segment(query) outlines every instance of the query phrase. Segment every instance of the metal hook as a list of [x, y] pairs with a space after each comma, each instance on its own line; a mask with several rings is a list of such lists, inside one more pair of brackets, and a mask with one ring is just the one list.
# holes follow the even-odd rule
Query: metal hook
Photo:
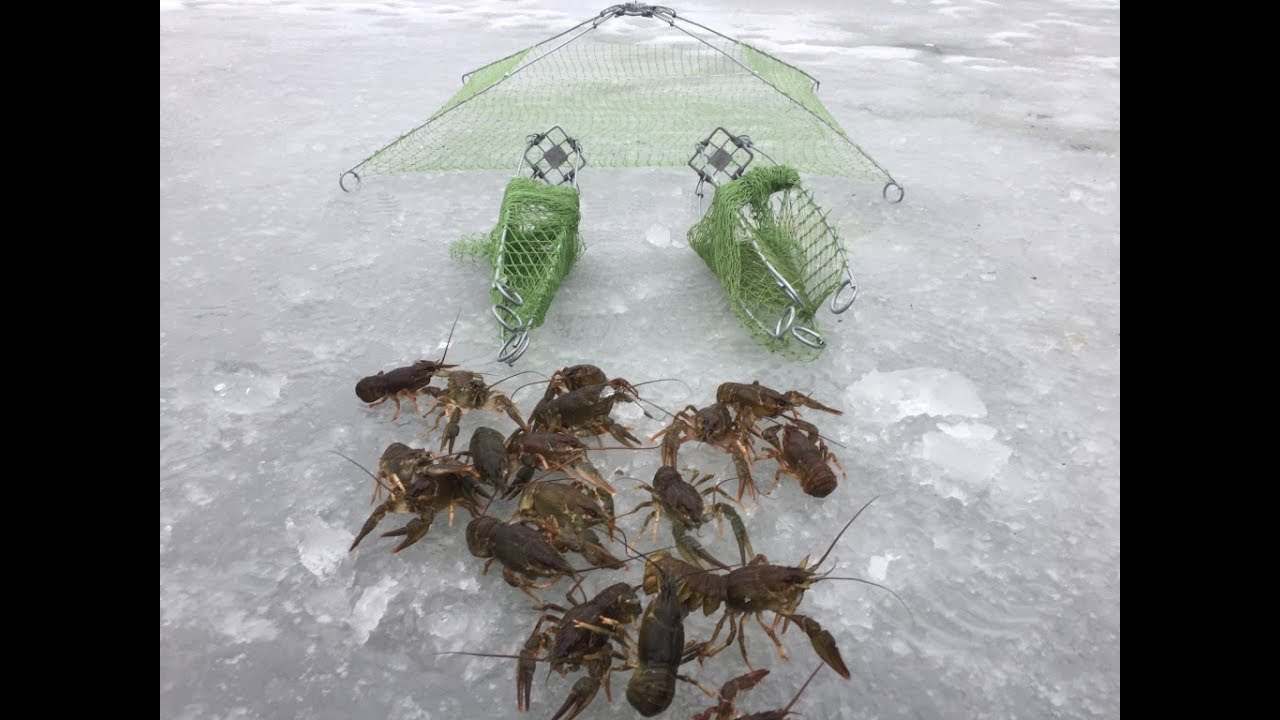
[[[900, 203], [903, 199], [905, 195], [905, 191], [903, 187], [897, 183], [891, 181], [885, 185], [882, 191], [882, 195], [886, 201], [895, 204]], [[891, 200], [889, 197], [889, 189], [892, 187], [896, 187], [898, 191], [897, 198]]]
[[[363, 185], [359, 175], [352, 170], [348, 170], [340, 176], [339, 184], [342, 190], [349, 193], [356, 189], [358, 189]], [[348, 174], [355, 178], [355, 183], [353, 188], [348, 188], [345, 184], [345, 179]]]
[[801, 307], [805, 306], [803, 302], [789, 282], [775, 269], [771, 263], [766, 260], [765, 264], [774, 275], [778, 286], [782, 291], [788, 295], [794, 306]]
[[[852, 278], [851, 274], [846, 278], [832, 295], [830, 302], [830, 309], [833, 314], [840, 314], [848, 310], [854, 302], [859, 292], [859, 288]], [[847, 302], [839, 304], [837, 302], [841, 292], [848, 287], [852, 287], [852, 293]]]
[[[505, 305], [500, 304], [492, 306], [492, 312], [502, 326], [509, 332], [514, 333], [526, 328], [526, 324], [516, 313], [513, 309]], [[508, 322], [503, 316], [503, 312], [516, 321], [514, 323]]]
[[823, 349], [826, 345], [825, 341], [820, 334], [812, 329], [801, 325], [797, 325], [791, 331], [793, 336], [800, 342], [808, 346], [819, 350]]
[[779, 319], [775, 329], [774, 335], [775, 339], [782, 339], [787, 330], [791, 327], [795, 320], [796, 310], [795, 306], [788, 306], [786, 313]]
[[524, 301], [522, 297], [518, 292], [499, 281], [494, 281], [494, 289], [498, 291], [501, 295], [515, 307], [519, 307], [523, 305]]
[[763, 333], [771, 336], [775, 339], [781, 340], [794, 321], [795, 315], [795, 306], [789, 306], [772, 331], [744, 305], [738, 303], [738, 307], [749, 317], [754, 321]]
[[529, 344], [529, 335], [526, 329], [512, 335], [504, 344], [500, 350], [497, 357], [498, 361], [511, 365], [523, 355]]

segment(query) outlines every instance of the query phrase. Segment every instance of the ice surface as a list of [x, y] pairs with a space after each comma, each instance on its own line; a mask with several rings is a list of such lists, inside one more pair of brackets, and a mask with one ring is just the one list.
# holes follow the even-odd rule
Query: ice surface
[[[885, 204], [878, 187], [805, 177], [846, 241], [862, 293], [844, 317], [819, 316], [831, 348], [816, 362], [798, 365], [759, 349], [730, 315], [718, 283], [683, 239], [697, 217], [692, 173], [677, 170], [583, 171], [583, 232], [587, 247], [514, 370], [497, 364], [484, 267], [448, 261], [448, 242], [493, 227], [507, 176], [504, 172], [370, 178], [358, 194], [341, 194], [336, 175], [431, 115], [458, 87], [459, 75], [562, 30], [602, 8], [563, 0], [460, 3], [163, 0], [160, 5], [160, 701], [162, 718], [516, 718], [513, 660], [434, 655], [453, 650], [514, 654], [536, 620], [528, 600], [467, 552], [462, 525], [440, 516], [425, 540], [397, 555], [376, 533], [346, 552], [370, 508], [371, 479], [330, 449], [372, 466], [388, 443], [431, 444], [410, 408], [393, 424], [389, 407], [365, 409], [352, 390], [360, 376], [440, 355], [452, 319], [462, 311], [448, 359], [498, 378], [589, 361], [634, 382], [676, 377], [641, 390], [665, 409], [709, 403], [720, 381], [757, 379], [779, 389], [798, 389], [846, 411], [838, 417], [811, 412], [848, 476], [822, 501], [803, 495], [791, 478], [744, 516], [756, 549], [779, 563], [818, 557], [857, 507], [880, 494], [831, 554], [832, 574], [879, 581], [904, 596], [915, 621], [885, 592], [855, 582], [819, 582], [800, 606], [837, 638], [853, 680], [822, 672], [795, 708], [809, 718], [1114, 718], [1119, 716], [1119, 3], [1098, 0], [1009, 3], [971, 0], [869, 4], [721, 0], [674, 6], [679, 13], [797, 64], [822, 80], [818, 96], [854, 139], [906, 186], [903, 204]], [[818, 661], [799, 631], [782, 636], [792, 662], [781, 663], [758, 627], [748, 628], [751, 660], [773, 673], [742, 699], [745, 712], [783, 706]], [[619, 471], [619, 510], [645, 499], [628, 478], [652, 479], [657, 452], [611, 450], [592, 457], [604, 475]], [[530, 718], [550, 717], [578, 678], [538, 672]], [[736, 649], [689, 671], [712, 686], [746, 670]], [[725, 455], [690, 443], [680, 460], [725, 477], [733, 472]], [[664, 717], [689, 717], [710, 703], [686, 686]], [[610, 706], [601, 694], [582, 719], [634, 715], [619, 692]], [[630, 405], [616, 414], [646, 438], [661, 426]], [[734, 556], [733, 540], [706, 526], [699, 535], [714, 555]], [[624, 573], [588, 576], [587, 591], [641, 575], [636, 562]], [[482, 422], [509, 431], [511, 421], [475, 413], [463, 419], [463, 438]], [[706, 638], [717, 618], [688, 617], [687, 635]], [[538, 388], [523, 388], [513, 399], [527, 413]], [[775, 462], [760, 462], [757, 479], [772, 483]], [[384, 519], [379, 532], [403, 525], [403, 516]], [[537, 375], [503, 382], [508, 393]], [[622, 521], [633, 537], [643, 515]], [[543, 596], [562, 603], [564, 583]], [[626, 42], [626, 25], [603, 26]]]

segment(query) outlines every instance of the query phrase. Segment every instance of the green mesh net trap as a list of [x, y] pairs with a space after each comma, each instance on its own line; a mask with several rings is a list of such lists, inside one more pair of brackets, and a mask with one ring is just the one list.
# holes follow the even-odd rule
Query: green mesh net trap
[[345, 190], [359, 184], [362, 178], [388, 173], [510, 168], [520, 141], [530, 132], [558, 125], [570, 129], [591, 152], [592, 167], [683, 167], [691, 144], [717, 127], [727, 127], [750, 137], [785, 163], [804, 173], [884, 181], [886, 197], [901, 190], [889, 173], [858, 146], [817, 98], [818, 81], [805, 72], [762, 51], [681, 16], [668, 7], [631, 3], [612, 6], [566, 31], [463, 75], [464, 86], [426, 121], [351, 168], [339, 179]]
[[827, 345], [817, 325], [817, 313], [829, 297], [831, 311], [837, 315], [850, 308], [859, 291], [840, 238], [811, 193], [801, 187], [798, 172], [792, 167], [773, 164], [747, 169], [757, 154], [769, 159], [748, 137], [733, 135], [719, 127], [698, 146], [689, 163], [699, 178], [699, 196], [703, 182], [715, 186], [715, 195], [705, 216], [688, 233], [690, 245], [719, 279], [734, 313], [753, 336], [766, 346], [796, 359], [814, 359]]
[[528, 347], [530, 330], [540, 326], [560, 284], [585, 249], [578, 231], [581, 215], [576, 183], [585, 160], [580, 144], [557, 126], [546, 132], [528, 137], [520, 168], [530, 170], [531, 178], [519, 174], [508, 183], [500, 209], [498, 223], [487, 236], [460, 239], [451, 246], [450, 253], [454, 259], [486, 258], [493, 267], [491, 290], [492, 309], [504, 339], [497, 359], [512, 365]]
[[[578, 225], [577, 175], [583, 166], [582, 146], [590, 147], [593, 168], [693, 166], [700, 181], [717, 187], [710, 211], [689, 233], [690, 243], [720, 280], [733, 310], [751, 334], [771, 349], [801, 359], [815, 357], [826, 345], [815, 315], [828, 296], [834, 313], [848, 309], [857, 293], [840, 238], [811, 194], [799, 185], [798, 173], [883, 181], [882, 195], [891, 202], [901, 202], [904, 189], [852, 139], [817, 98], [818, 81], [801, 69], [660, 6], [631, 3], [612, 6], [562, 33], [462, 75], [463, 87], [426, 121], [341, 174], [341, 189], [351, 191], [372, 175], [426, 171], [507, 169], [523, 141], [526, 150], [505, 193], [497, 226], [486, 236], [455, 242], [454, 257], [485, 257], [493, 266], [491, 297], [502, 340], [499, 358], [512, 364], [528, 346], [530, 330], [540, 325], [559, 285], [583, 251]], [[757, 154], [769, 162], [746, 170]], [[530, 136], [529, 131], [550, 127], [551, 131]], [[560, 128], [573, 129], [571, 139]]]

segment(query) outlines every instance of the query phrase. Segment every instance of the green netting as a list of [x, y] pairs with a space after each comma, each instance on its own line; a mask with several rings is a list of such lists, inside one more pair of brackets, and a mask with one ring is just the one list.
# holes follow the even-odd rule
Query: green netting
[[[691, 246], [719, 279], [734, 312], [759, 343], [800, 360], [815, 359], [822, 350], [801, 343], [790, 330], [775, 338], [779, 319], [786, 315], [789, 307], [795, 306], [794, 325], [821, 334], [815, 316], [829, 296], [842, 286], [847, 273], [841, 240], [810, 193], [801, 187], [796, 169], [785, 166], [762, 166], [747, 171], [740, 179], [718, 186], [706, 216], [687, 233]], [[791, 285], [797, 297], [793, 299], [780, 286], [766, 261]]]
[[[467, 74], [464, 87], [427, 121], [351, 169], [360, 176], [413, 171], [512, 168], [514, 152], [530, 132], [555, 125], [574, 128], [575, 137], [591, 150], [592, 167], [684, 166], [688, 161], [694, 144], [718, 127], [730, 128], [769, 149], [777, 161], [811, 174], [869, 178], [891, 183], [892, 177], [853, 142], [815, 95], [816, 81], [804, 72], [757, 49], [654, 6], [615, 6], [573, 29]], [[629, 17], [647, 9], [651, 17]]]
[[530, 329], [540, 326], [560, 284], [585, 249], [578, 231], [580, 219], [579, 193], [569, 186], [550, 186], [540, 181], [517, 177], [510, 181], [504, 194], [497, 225], [488, 235], [460, 239], [451, 245], [450, 254], [455, 260], [485, 258], [494, 269], [493, 281], [509, 288], [524, 303], [516, 305], [495, 288], [490, 292], [494, 306], [505, 306], [519, 321], [507, 317], [508, 323]]

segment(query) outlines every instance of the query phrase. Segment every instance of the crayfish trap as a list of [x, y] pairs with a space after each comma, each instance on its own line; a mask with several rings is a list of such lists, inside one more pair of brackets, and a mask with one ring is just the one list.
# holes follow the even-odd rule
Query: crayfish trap
[[[704, 183], [715, 187], [715, 195], [705, 216], [688, 233], [690, 245], [719, 279], [735, 315], [759, 342], [775, 351], [781, 351], [797, 359], [814, 359], [827, 345], [817, 325], [817, 314], [829, 297], [831, 313], [841, 314], [850, 308], [859, 292], [840, 236], [810, 192], [802, 187], [796, 169], [775, 164], [745, 136], [736, 136], [719, 127], [697, 146], [688, 164], [699, 177], [697, 193], [701, 198]], [[770, 162], [748, 170], [757, 153]]]
[[490, 296], [503, 343], [497, 359], [512, 365], [525, 352], [529, 343], [529, 331], [540, 326], [560, 284], [585, 249], [578, 230], [581, 217], [577, 179], [586, 162], [581, 145], [557, 126], [544, 133], [529, 136], [516, 173], [507, 186], [500, 209], [498, 223], [487, 237], [460, 240], [451, 247], [452, 257], [481, 256], [489, 260], [493, 268]]
[[[352, 191], [370, 176], [405, 172], [509, 169], [520, 139], [533, 129], [554, 128], [531, 139], [505, 195], [498, 226], [487, 240], [464, 242], [455, 254], [483, 255], [494, 263], [493, 306], [502, 334], [501, 358], [512, 363], [528, 345], [529, 331], [540, 324], [547, 305], [578, 253], [576, 187], [583, 156], [578, 141], [590, 149], [592, 168], [682, 168], [689, 164], [688, 143], [716, 128], [732, 128], [737, 135], [720, 130], [704, 143], [699, 179], [717, 186], [715, 208], [689, 236], [725, 286], [736, 314], [771, 348], [813, 357], [826, 345], [813, 314], [832, 292], [832, 310], [847, 307], [856, 291], [837, 235], [794, 173], [882, 182], [885, 200], [900, 202], [904, 191], [891, 175], [857, 144], [817, 97], [819, 82], [802, 69], [661, 6], [630, 2], [612, 5], [563, 32], [462, 75], [462, 87], [426, 121], [341, 174], [341, 188]], [[765, 147], [783, 167], [745, 167]], [[573, 141], [557, 129], [570, 128]]]

